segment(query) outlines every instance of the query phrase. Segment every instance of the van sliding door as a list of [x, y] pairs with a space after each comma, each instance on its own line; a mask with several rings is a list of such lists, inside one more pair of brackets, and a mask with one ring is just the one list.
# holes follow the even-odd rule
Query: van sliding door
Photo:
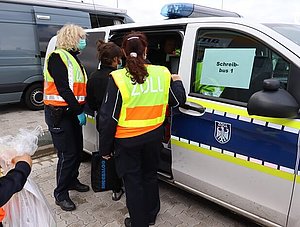
[[41, 74], [40, 64], [40, 60], [38, 56], [39, 51], [36, 45], [36, 39], [35, 26], [30, 12], [30, 8], [26, 6], [21, 6], [17, 8], [14, 4], [0, 3], [0, 25], [1, 29], [0, 36], [0, 103], [18, 102], [20, 101], [24, 90], [27, 84], [25, 82], [30, 81], [35, 76]]

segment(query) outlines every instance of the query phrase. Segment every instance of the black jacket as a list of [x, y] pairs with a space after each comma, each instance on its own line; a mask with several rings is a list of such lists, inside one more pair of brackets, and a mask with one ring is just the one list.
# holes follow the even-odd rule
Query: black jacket
[[106, 92], [108, 82], [109, 78], [109, 74], [116, 69], [110, 66], [101, 65], [99, 69], [91, 74], [91, 76], [88, 81], [87, 84], [87, 95], [86, 100], [88, 105], [91, 110], [95, 111], [99, 111], [103, 99]]
[[5, 176], [1, 177], [0, 178], [0, 207], [6, 204], [13, 194], [21, 190], [24, 186], [29, 175], [31, 171], [29, 164], [23, 161], [19, 162], [18, 161], [14, 169], [10, 170]]
[[[99, 132], [100, 155], [104, 156], [112, 153], [116, 130], [121, 109], [122, 105], [122, 97], [120, 92], [112, 77], [109, 77], [109, 80], [105, 100], [102, 104], [100, 111], [97, 128]], [[177, 107], [184, 104], [186, 100], [185, 90], [183, 86], [182, 81], [171, 81], [171, 84], [169, 92], [169, 106], [173, 107]], [[137, 143], [141, 141], [151, 140], [162, 135], [162, 126], [156, 129], [142, 135], [131, 138], [126, 138], [122, 140], [126, 141], [129, 140], [133, 143]]]
[[[83, 111], [83, 106], [79, 104], [74, 95], [74, 94], [69, 86], [68, 73], [67, 67], [65, 65], [60, 57], [60, 55], [56, 53], [52, 53], [49, 57], [48, 64], [48, 70], [51, 76], [54, 80], [54, 82], [59, 94], [67, 103], [71, 111], [77, 115], [82, 113]], [[77, 56], [80, 53], [78, 52], [69, 51], [69, 52], [76, 60], [79, 64], [83, 71], [83, 67], [80, 62]]]

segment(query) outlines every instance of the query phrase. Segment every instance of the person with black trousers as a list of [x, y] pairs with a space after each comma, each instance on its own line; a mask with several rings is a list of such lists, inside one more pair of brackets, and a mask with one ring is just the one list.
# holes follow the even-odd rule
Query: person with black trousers
[[44, 93], [45, 115], [45, 120], [51, 134], [53, 143], [58, 155], [58, 159], [56, 176], [57, 186], [54, 190], [55, 203], [66, 211], [76, 210], [76, 206], [69, 196], [69, 190], [75, 190], [79, 192], [85, 192], [89, 191], [89, 186], [81, 183], [78, 179], [81, 153], [83, 152], [83, 142], [82, 125], [86, 125], [86, 117], [83, 111], [86, 95], [86, 86], [87, 78], [86, 73], [82, 65], [77, 56], [86, 46], [86, 34], [83, 28], [77, 25], [71, 24], [67, 24], [58, 31], [57, 37], [56, 48], [52, 53], [48, 55], [45, 61], [44, 82]]
[[129, 212], [130, 218], [125, 218], [124, 222], [126, 227], [146, 227], [150, 225], [154, 225], [160, 209], [159, 186], [158, 188], [157, 174], [159, 159], [159, 154], [162, 148], [163, 130], [163, 124], [168, 106], [177, 107], [184, 104], [186, 100], [186, 96], [182, 81], [179, 75], [171, 75], [167, 67], [148, 64], [146, 59], [147, 47], [147, 38], [143, 33], [137, 32], [131, 32], [123, 38], [122, 48], [126, 59], [126, 63], [125, 68], [111, 72], [106, 95], [100, 110], [99, 127], [101, 148], [99, 153], [103, 156], [110, 155], [111, 147], [115, 148], [116, 169], [119, 176], [123, 178], [126, 195], [126, 204]]
[[[99, 111], [106, 92], [109, 76], [112, 71], [117, 69], [118, 65], [121, 65], [122, 52], [121, 48], [112, 42], [105, 43], [104, 41], [98, 39], [97, 44], [98, 57], [99, 63], [99, 67], [96, 71], [92, 73], [87, 83], [87, 96], [86, 100], [89, 107], [92, 111], [97, 111], [97, 116], [99, 113]], [[116, 188], [113, 189], [112, 199], [115, 201], [119, 200], [124, 192], [122, 188], [122, 181], [120, 178], [119, 181], [114, 183]], [[98, 121], [99, 115], [96, 118], [96, 126], [98, 129]], [[101, 142], [99, 146], [101, 149]], [[113, 150], [111, 153], [113, 154]]]
[[12, 159], [12, 163], [16, 166], [8, 172], [5, 176], [1, 177], [0, 178], [0, 227], [2, 226], [2, 218], [4, 218], [4, 213], [2, 209], [1, 211], [1, 207], [6, 204], [13, 195], [14, 194], [22, 190], [24, 186], [31, 171], [32, 161], [31, 156], [26, 154], [21, 156], [17, 156]]

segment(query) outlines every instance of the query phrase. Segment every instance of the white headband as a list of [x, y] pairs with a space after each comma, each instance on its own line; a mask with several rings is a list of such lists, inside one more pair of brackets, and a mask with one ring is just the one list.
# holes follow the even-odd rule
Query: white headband
[[135, 39], [139, 39], [139, 37], [135, 36], [131, 37], [130, 36], [127, 40]]

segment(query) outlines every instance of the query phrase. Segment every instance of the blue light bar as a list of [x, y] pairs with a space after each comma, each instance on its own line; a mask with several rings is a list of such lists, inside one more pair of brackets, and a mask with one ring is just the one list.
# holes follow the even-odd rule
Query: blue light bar
[[189, 17], [192, 13], [194, 10], [194, 4], [188, 3], [174, 3], [170, 4], [165, 4], [161, 10], [161, 15], [167, 17], [171, 19], [185, 17]]
[[171, 19], [186, 17], [241, 17], [240, 15], [234, 12], [208, 7], [190, 3], [170, 3], [172, 4], [167, 4], [162, 7], [161, 11], [161, 15], [167, 17]]

